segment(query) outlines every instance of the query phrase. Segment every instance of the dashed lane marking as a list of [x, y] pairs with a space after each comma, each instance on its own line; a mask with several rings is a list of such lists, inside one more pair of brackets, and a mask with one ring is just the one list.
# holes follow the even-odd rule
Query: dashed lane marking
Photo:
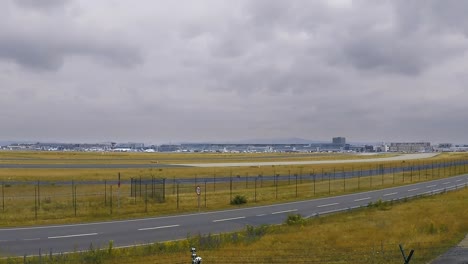
[[230, 218], [223, 219], [213, 220], [213, 222], [219, 222], [228, 221], [242, 219], [247, 218], [244, 216], [240, 217]]
[[138, 229], [138, 231], [153, 230], [158, 229], [162, 229], [175, 227], [179, 227], [181, 225], [171, 225], [167, 226], [162, 226], [154, 227], [144, 228]]
[[316, 206], [320, 208], [321, 207], [326, 207], [340, 204], [338, 203], [332, 203], [323, 205]]
[[91, 236], [98, 235], [98, 233], [90, 233], [86, 234], [80, 234], [68, 235], [58, 236], [48, 237], [48, 239], [52, 239], [67, 238], [76, 237]]
[[367, 197], [365, 198], [355, 199], [354, 201], [356, 202], [366, 200], [371, 199], [371, 197]]
[[291, 209], [293, 210], [288, 210], [275, 212], [271, 213], [272, 215], [277, 214], [286, 213], [290, 212], [294, 212], [298, 210], [296, 209]]

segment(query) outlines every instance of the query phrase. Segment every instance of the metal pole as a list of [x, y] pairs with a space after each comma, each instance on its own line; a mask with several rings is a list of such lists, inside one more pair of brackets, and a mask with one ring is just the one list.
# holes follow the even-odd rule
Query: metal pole
[[296, 173], [295, 175], [296, 189], [295, 188], [296, 194], [296, 198], [298, 195], [298, 181], [297, 180], [298, 176]]
[[232, 201], [232, 186], [233, 188], [232, 183], [232, 176], [230, 176], [230, 201]]
[[74, 209], [75, 205], [75, 192], [74, 194], [75, 190], [74, 185], [74, 180], [72, 180], [72, 204]]
[[139, 197], [143, 196], [142, 195], [142, 178], [140, 175], [139, 182]]
[[346, 192], [346, 180], [344, 166], [343, 169], [343, 175], [342, 173], [343, 177], [343, 182], [344, 192]]
[[39, 210], [41, 206], [40, 197], [40, 182], [38, 179], [37, 184], [37, 189], [38, 195], [37, 193], [38, 199], [38, 206]]
[[313, 176], [314, 186], [313, 190], [314, 192], [314, 197], [316, 194], [316, 176], [314, 172]]
[[145, 213], [149, 212], [148, 211], [148, 207], [147, 209], [148, 205], [148, 197], [147, 193], [148, 194], [147, 189], [148, 185], [147, 187], [148, 184], [145, 184]]
[[278, 197], [278, 175], [275, 175], [276, 179], [275, 184], [275, 199], [279, 198]]
[[120, 210], [120, 191], [121, 179], [121, 175], [119, 171], [118, 174], [118, 207]]
[[166, 187], [166, 178], [163, 178], [163, 190], [162, 188], [163, 192], [163, 202], [165, 202]]
[[107, 181], [106, 180], [104, 181], [105, 191], [104, 195], [105, 201], [105, 206], [107, 206]]
[[110, 212], [111, 216], [113, 212], [113, 196], [112, 185], [110, 185]]
[[5, 197], [4, 186], [4, 182], [2, 182], [2, 209], [3, 213], [5, 209]]
[[255, 184], [254, 187], [255, 185], [254, 190], [254, 201], [257, 202], [257, 176], [255, 179]]
[[37, 188], [36, 186], [34, 190], [35, 190], [35, 197], [34, 195], [35, 199], [35, 207], [34, 205], [35, 211], [35, 218], [37, 221], [37, 208], [38, 210], [37, 205], [37, 191], [38, 193]]
[[358, 190], [360, 190], [360, 179], [362, 172], [362, 167], [358, 174]]
[[176, 187], [177, 191], [176, 194], [177, 192], [177, 209], [179, 209], [179, 183], [177, 183], [177, 189]]
[[74, 204], [75, 202], [74, 212], [76, 218], [77, 212], [77, 187], [75, 184], [74, 188], [75, 200]]
[[204, 184], [204, 197], [205, 209], [207, 206], [207, 189], [206, 185], [207, 187], [207, 182], [205, 179]]

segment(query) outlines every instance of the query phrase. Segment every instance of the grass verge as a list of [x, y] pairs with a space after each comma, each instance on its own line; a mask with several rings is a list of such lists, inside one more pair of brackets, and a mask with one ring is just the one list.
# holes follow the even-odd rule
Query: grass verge
[[[377, 203], [368, 207], [345, 213], [341, 213], [309, 219], [304, 219], [297, 215], [291, 215], [284, 221], [288, 224], [276, 226], [261, 226], [255, 227], [247, 226], [244, 231], [218, 235], [198, 235], [190, 236], [185, 240], [151, 244], [146, 246], [115, 249], [111, 241], [106, 249], [98, 249], [90, 247], [90, 251], [81, 253], [51, 256], [47, 255], [26, 259], [26, 263], [190, 263], [190, 247], [197, 247], [198, 253], [203, 259], [203, 263], [403, 263], [398, 245], [402, 244], [407, 251], [414, 248], [415, 252], [411, 264], [426, 263], [458, 243], [468, 231], [468, 222], [465, 217], [468, 213], [468, 189], [461, 190], [413, 200], [394, 203]], [[24, 263], [24, 258], [10, 258], [1, 260], [2, 263]]]

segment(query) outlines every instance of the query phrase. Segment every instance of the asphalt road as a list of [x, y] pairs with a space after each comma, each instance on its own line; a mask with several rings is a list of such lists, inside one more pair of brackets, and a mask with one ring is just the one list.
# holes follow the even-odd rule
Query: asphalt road
[[62, 253], [89, 249], [92, 242], [94, 248], [107, 246], [110, 240], [114, 240], [114, 246], [119, 247], [162, 241], [186, 238], [188, 234], [202, 234], [228, 232], [244, 229], [245, 225], [276, 224], [283, 223], [289, 213], [297, 213], [306, 217], [310, 217], [334, 212], [350, 210], [366, 205], [370, 202], [381, 199], [385, 201], [420, 195], [427, 195], [468, 186], [468, 174], [454, 177], [381, 190], [372, 191], [334, 197], [258, 207], [243, 208], [221, 211], [130, 220], [66, 225], [14, 228], [0, 229], [0, 255], [30, 255], [54, 253]]

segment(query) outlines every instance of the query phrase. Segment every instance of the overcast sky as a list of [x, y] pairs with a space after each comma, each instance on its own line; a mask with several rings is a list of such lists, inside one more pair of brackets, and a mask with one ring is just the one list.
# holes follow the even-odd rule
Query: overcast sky
[[451, 0], [339, 1], [299, 0], [196, 0], [191, 1], [125, 0], [1, 0], [0, 5], [0, 140], [25, 140], [78, 142], [131, 141], [152, 143], [218, 141], [231, 141], [262, 138], [284, 138], [297, 137], [315, 140], [330, 140], [334, 136], [344, 136], [349, 141], [419, 141], [468, 143], [468, 1]]

